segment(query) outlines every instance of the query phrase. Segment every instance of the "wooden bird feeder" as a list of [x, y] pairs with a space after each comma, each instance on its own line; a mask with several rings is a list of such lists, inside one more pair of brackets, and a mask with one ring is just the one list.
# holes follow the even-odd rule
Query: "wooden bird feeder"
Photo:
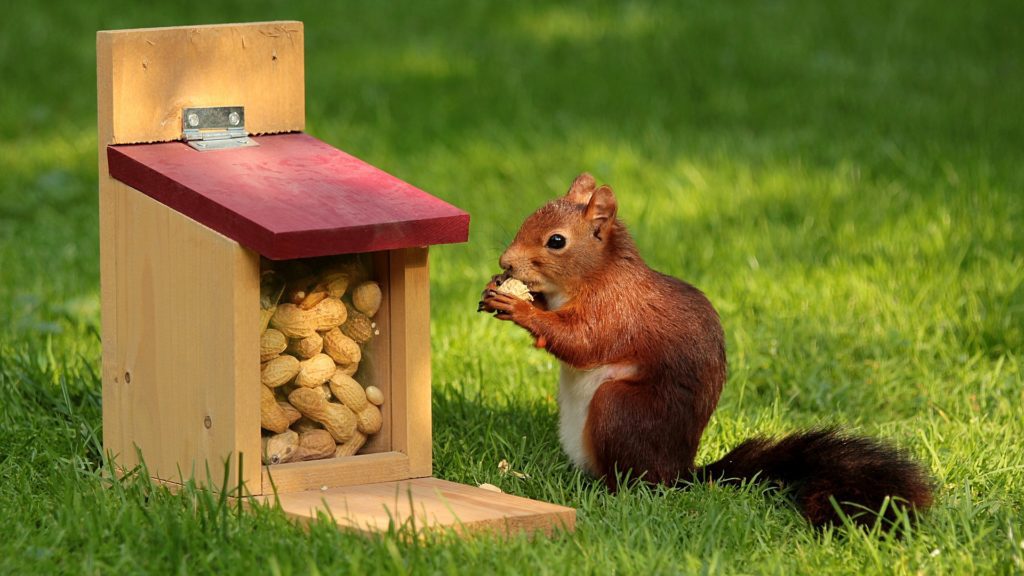
[[[303, 28], [300, 22], [262, 23], [99, 32], [97, 39], [102, 306], [104, 447], [122, 468], [136, 465], [140, 454], [154, 480], [173, 486], [192, 479], [203, 485], [235, 487], [249, 497], [279, 504], [287, 514], [306, 520], [326, 511], [342, 526], [370, 532], [413, 521], [418, 526], [506, 531], [572, 529], [576, 516], [572, 509], [432, 478], [428, 246], [468, 240], [467, 213], [305, 133]], [[270, 453], [267, 411], [276, 406], [288, 419], [281, 430], [320, 430], [308, 436], [331, 441], [329, 457], [290, 462], [295, 452]], [[378, 388], [381, 398], [350, 400], [334, 380]], [[356, 416], [357, 424], [318, 413], [325, 403]], [[365, 298], [355, 294], [359, 286], [373, 288]], [[268, 368], [276, 358], [286, 375]]]

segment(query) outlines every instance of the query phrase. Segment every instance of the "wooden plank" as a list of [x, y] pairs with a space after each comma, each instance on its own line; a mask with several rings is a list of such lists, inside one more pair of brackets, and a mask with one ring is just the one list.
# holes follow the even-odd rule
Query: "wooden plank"
[[97, 32], [97, 48], [102, 72], [109, 89], [100, 91], [99, 108], [107, 126], [101, 126], [101, 145], [178, 140], [182, 134], [182, 108], [198, 106], [242, 105], [246, 110], [246, 129], [253, 134], [299, 131], [305, 128], [304, 55], [304, 31], [301, 21], [274, 22], [109, 31]]
[[[122, 467], [136, 464], [138, 447], [153, 477], [175, 481], [192, 477], [204, 485], [208, 478], [217, 487], [224, 481], [224, 461], [244, 453], [243, 479], [252, 487], [259, 487], [259, 400], [248, 384], [259, 380], [258, 332], [258, 255], [126, 186], [108, 180], [104, 184], [114, 222], [112, 249], [103, 255], [115, 261], [114, 275], [103, 294], [105, 308], [114, 310], [112, 317], [103, 317], [104, 331], [117, 336], [104, 350], [104, 445]], [[229, 485], [237, 484], [237, 462], [231, 462]]]
[[[286, 132], [304, 129], [303, 33], [301, 22], [268, 23], [98, 32], [97, 37], [97, 77], [104, 444], [123, 467], [136, 463], [136, 447], [141, 449], [152, 474], [170, 482], [195, 472], [205, 481], [207, 464], [215, 484], [222, 479], [221, 459], [245, 452], [243, 479], [260, 487], [258, 398], [241, 384], [258, 380], [257, 317], [252, 312], [258, 304], [257, 256], [237, 244], [125, 186], [109, 176], [106, 150], [109, 144], [174, 140], [181, 136], [181, 109], [187, 106], [245, 105], [248, 129], [256, 133]], [[238, 480], [233, 465], [231, 483]]]
[[302, 491], [318, 491], [324, 487], [332, 488], [351, 485], [409, 479], [409, 458], [404, 454], [396, 452], [382, 452], [371, 454], [362, 454], [350, 457], [281, 464], [263, 467], [262, 478], [262, 493], [268, 495], [276, 492], [280, 494]]
[[432, 471], [431, 380], [428, 248], [412, 248], [393, 252], [391, 263], [391, 303], [392, 445], [394, 450], [403, 452], [409, 456], [411, 478], [431, 476]]
[[[485, 532], [512, 534], [521, 532], [550, 534], [558, 530], [574, 530], [576, 514], [574, 509], [432, 478], [421, 478], [406, 481], [366, 484], [318, 491], [278, 494], [277, 501], [286, 514], [304, 521], [315, 519], [318, 514], [328, 514], [340, 527], [366, 532], [386, 531], [391, 527], [413, 526], [417, 529], [452, 529], [460, 533]], [[273, 496], [264, 498], [267, 503], [274, 503]]]
[[270, 259], [284, 259], [378, 251], [464, 241], [468, 239], [469, 214], [389, 174], [306, 134], [284, 134], [253, 138], [260, 146], [228, 150], [200, 152], [180, 142], [134, 146], [118, 146], [109, 148], [109, 165], [112, 176]]

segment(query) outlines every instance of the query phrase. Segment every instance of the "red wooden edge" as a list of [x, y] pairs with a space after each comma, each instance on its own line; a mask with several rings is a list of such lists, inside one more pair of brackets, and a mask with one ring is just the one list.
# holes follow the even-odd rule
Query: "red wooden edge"
[[257, 147], [199, 152], [181, 142], [108, 146], [108, 162], [111, 176], [118, 180], [270, 259], [284, 259], [387, 250], [460, 242], [468, 240], [469, 214], [387, 173], [304, 133], [254, 137]]

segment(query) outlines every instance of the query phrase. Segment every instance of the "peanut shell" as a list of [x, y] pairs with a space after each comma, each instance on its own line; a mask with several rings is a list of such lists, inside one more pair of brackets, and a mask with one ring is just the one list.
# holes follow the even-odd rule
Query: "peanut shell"
[[323, 429], [316, 429], [298, 434], [298, 447], [290, 461], [303, 461], [320, 459], [332, 457], [336, 450], [337, 445], [330, 433]]
[[261, 362], [269, 360], [275, 357], [285, 350], [288, 344], [287, 339], [282, 332], [275, 329], [268, 329], [261, 334], [260, 343], [260, 352]]
[[298, 357], [304, 359], [309, 359], [322, 352], [324, 341], [319, 333], [315, 332], [306, 338], [291, 340], [287, 348], [289, 352]]
[[261, 427], [265, 429], [276, 433], [280, 433], [285, 431], [291, 423], [288, 415], [279, 405], [275, 398], [274, 392], [266, 386], [261, 386], [261, 400], [260, 404], [261, 420]]
[[333, 298], [341, 298], [347, 290], [349, 283], [349, 277], [347, 273], [343, 272], [334, 272], [326, 275], [318, 286], [318, 289], [322, 289], [326, 290], [329, 296]]
[[340, 328], [333, 328], [323, 334], [323, 352], [329, 355], [338, 365], [347, 365], [353, 363], [358, 363], [361, 359], [361, 349], [358, 343], [341, 332]]
[[376, 281], [368, 281], [359, 284], [353, 289], [351, 298], [354, 307], [368, 317], [372, 317], [376, 314], [380, 307], [382, 299], [382, 294], [380, 286]]
[[288, 427], [294, 424], [303, 417], [298, 410], [288, 402], [279, 400], [276, 404], [280, 407], [288, 422]]
[[297, 358], [286, 354], [282, 354], [264, 363], [261, 369], [261, 382], [266, 386], [272, 388], [286, 384], [290, 381], [299, 373], [300, 367], [300, 363]]
[[333, 457], [343, 457], [355, 455], [363, 446], [367, 440], [367, 436], [357, 430], [352, 435], [351, 439], [346, 442], [338, 444]]
[[320, 386], [328, 381], [333, 375], [336, 369], [335, 363], [330, 356], [321, 353], [307, 360], [300, 362], [300, 369], [295, 379], [296, 384], [300, 386], [311, 388]]
[[284, 334], [287, 338], [304, 338], [313, 334], [316, 330], [315, 315], [313, 311], [304, 310], [295, 304], [285, 303], [279, 305], [270, 321], [270, 325]]
[[277, 464], [289, 461], [293, 456], [299, 445], [299, 434], [289, 429], [284, 432], [268, 437], [264, 437], [262, 440], [263, 464]]
[[338, 371], [348, 376], [354, 376], [357, 372], [359, 368], [360, 364], [357, 362], [345, 365], [338, 365], [337, 370]]
[[291, 429], [295, 430], [301, 434], [310, 430], [323, 429], [322, 425], [302, 415], [300, 419], [291, 425]]
[[313, 316], [313, 323], [316, 331], [326, 331], [336, 327], [346, 322], [348, 314], [345, 306], [340, 300], [333, 298], [328, 298], [321, 301], [309, 311]]
[[356, 414], [357, 420], [357, 429], [364, 434], [369, 435], [377, 433], [382, 427], [383, 422], [382, 418], [382, 414], [380, 410], [377, 406], [370, 404], [366, 404], [368, 405]]
[[325, 400], [330, 400], [334, 397], [328, 383], [327, 383], [313, 389], [319, 391]]
[[357, 420], [354, 413], [346, 407], [340, 404], [325, 401], [318, 392], [307, 388], [298, 388], [289, 395], [289, 402], [294, 406], [306, 417], [322, 424], [337, 442], [346, 442], [351, 438], [357, 426]]
[[364, 314], [353, 308], [348, 309], [348, 316], [345, 322], [341, 325], [340, 330], [346, 335], [355, 341], [360, 344], [364, 344], [372, 338], [374, 329], [372, 321]]
[[326, 289], [322, 289], [318, 287], [307, 294], [298, 305], [305, 310], [309, 310], [316, 306], [320, 302], [329, 296], [329, 295]]
[[501, 281], [495, 290], [499, 293], [506, 294], [522, 300], [533, 301], [534, 299], [527, 286], [522, 282], [514, 278], [509, 277]]
[[358, 413], [364, 409], [368, 403], [366, 394], [361, 385], [349, 376], [340, 372], [336, 372], [331, 376], [329, 384], [334, 397], [354, 412]]

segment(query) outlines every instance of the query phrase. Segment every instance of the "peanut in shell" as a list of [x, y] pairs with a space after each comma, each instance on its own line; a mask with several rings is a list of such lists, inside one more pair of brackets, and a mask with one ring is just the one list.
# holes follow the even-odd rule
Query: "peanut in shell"
[[261, 362], [264, 362], [277, 356], [287, 348], [288, 342], [283, 333], [275, 329], [268, 329], [261, 334], [260, 343], [260, 354]]
[[361, 283], [353, 288], [351, 298], [354, 307], [359, 311], [369, 317], [373, 317], [379, 309], [382, 301], [382, 294], [380, 286], [376, 281], [367, 281]]
[[306, 338], [298, 339], [294, 339], [290, 340], [287, 349], [288, 352], [302, 359], [309, 359], [323, 351], [323, 339], [319, 333], [315, 332]]
[[328, 355], [321, 353], [307, 360], [300, 362], [300, 369], [295, 378], [295, 383], [300, 386], [311, 388], [318, 387], [328, 381], [332, 376], [336, 370], [336, 366], [333, 360]]
[[278, 305], [276, 310], [270, 321], [270, 326], [278, 330], [287, 337], [301, 339], [312, 335], [316, 331], [315, 312], [304, 310], [295, 304], [285, 303]]
[[292, 356], [286, 354], [282, 354], [262, 364], [261, 371], [261, 381], [263, 385], [273, 388], [284, 385], [292, 380], [298, 374], [301, 367], [298, 359]]

